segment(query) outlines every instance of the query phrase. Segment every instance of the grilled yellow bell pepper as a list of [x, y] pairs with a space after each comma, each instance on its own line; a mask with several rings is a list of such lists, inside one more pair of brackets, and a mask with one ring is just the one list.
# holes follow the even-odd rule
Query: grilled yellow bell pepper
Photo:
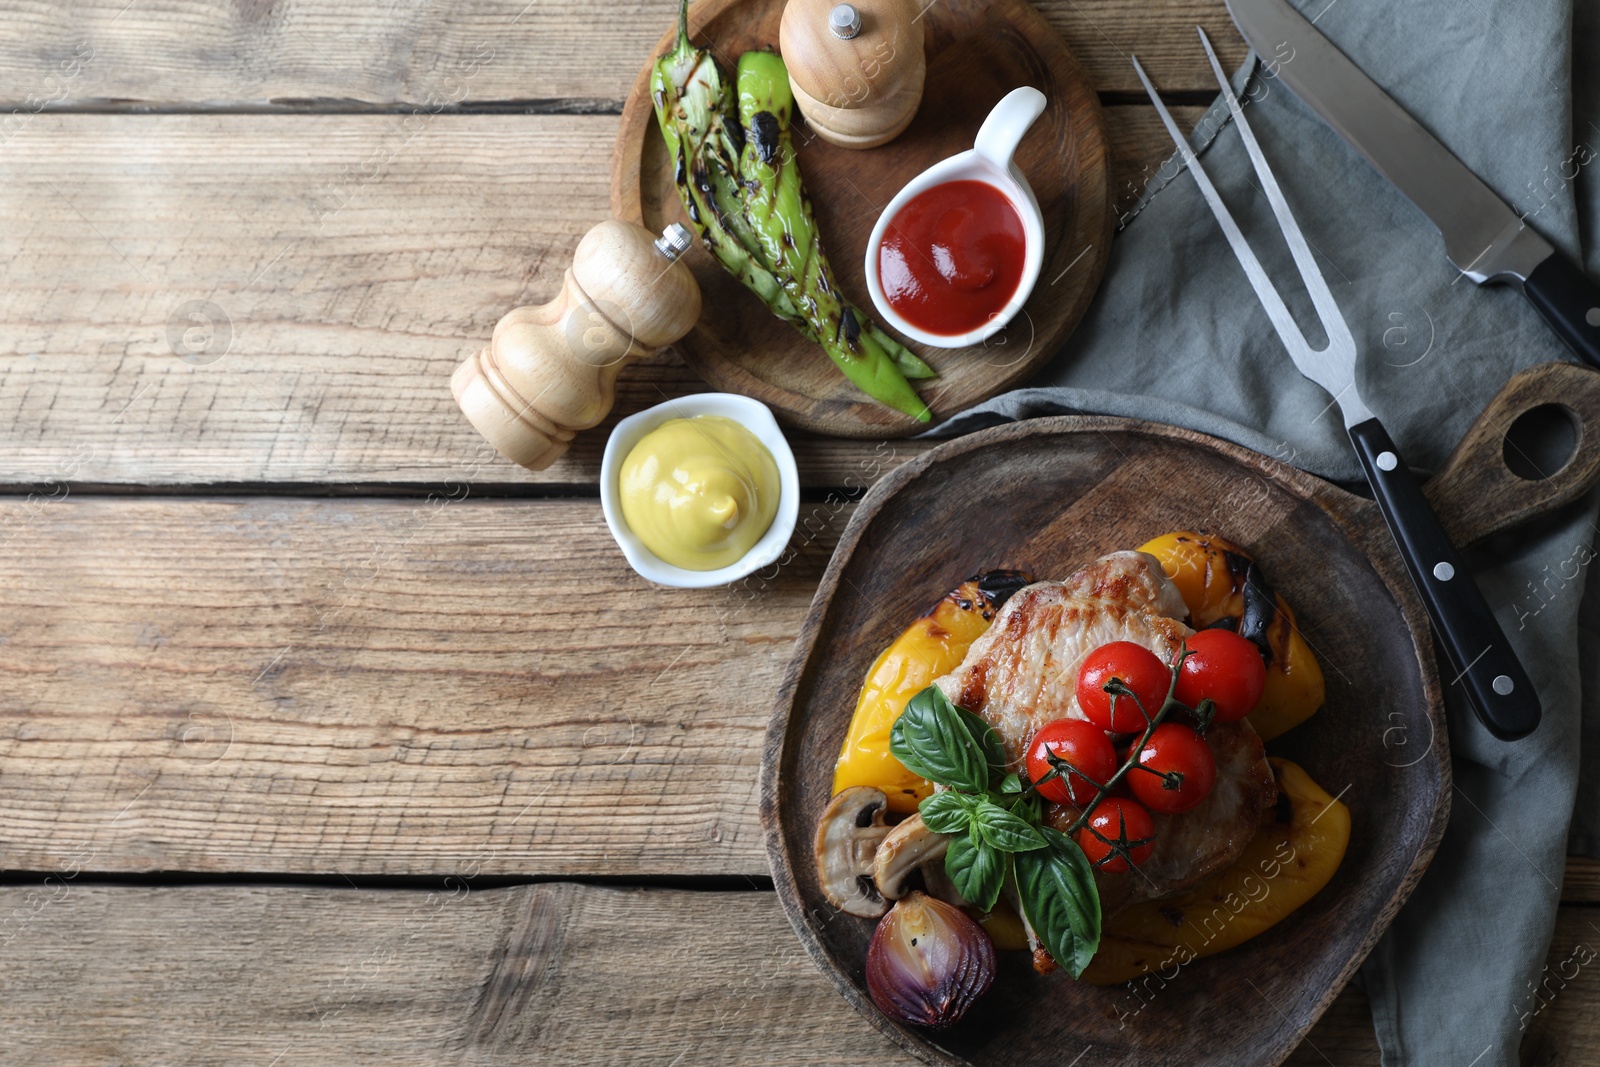
[[1266, 930], [1307, 902], [1328, 883], [1342, 860], [1350, 837], [1350, 811], [1318, 786], [1298, 765], [1275, 757], [1270, 761], [1279, 785], [1279, 803], [1265, 812], [1260, 829], [1235, 862], [1179, 895], [1132, 905], [1106, 919], [1099, 950], [1081, 977], [1097, 985], [1119, 984], [1153, 972], [1169, 981], [1186, 962], [1231, 948]]
[[989, 912], [977, 912], [969, 907], [969, 911], [989, 935], [997, 951], [1030, 951], [1026, 929], [1021, 919], [1008, 903], [1003, 900], [998, 902], [995, 909]]
[[1268, 662], [1262, 699], [1247, 719], [1264, 741], [1280, 735], [1312, 715], [1324, 703], [1325, 685], [1320, 665], [1295, 624], [1294, 614], [1284, 600], [1267, 587], [1248, 552], [1222, 537], [1183, 530], [1152, 539], [1138, 549], [1156, 557], [1183, 596], [1196, 630], [1226, 619], [1235, 619], [1235, 630], [1262, 648]]
[[869, 671], [837, 762], [833, 788], [835, 794], [848, 787], [860, 785], [877, 787], [886, 794], [891, 811], [914, 813], [919, 802], [932, 793], [932, 784], [908, 771], [889, 751], [891, 728], [912, 696], [961, 664], [970, 645], [987, 630], [995, 614], [1010, 594], [1033, 580], [1015, 571], [991, 571], [963, 582], [924, 616], [919, 617], [880, 655]]

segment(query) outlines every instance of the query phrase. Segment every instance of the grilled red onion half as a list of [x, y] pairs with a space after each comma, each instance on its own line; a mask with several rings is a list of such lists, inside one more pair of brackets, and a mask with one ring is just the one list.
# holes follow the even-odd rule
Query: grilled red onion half
[[955, 1023], [992, 984], [998, 967], [992, 941], [982, 927], [958, 908], [916, 890], [898, 902], [878, 923], [869, 947], [866, 965], [867, 986], [874, 1004], [890, 1018], [903, 1022], [942, 1030]]

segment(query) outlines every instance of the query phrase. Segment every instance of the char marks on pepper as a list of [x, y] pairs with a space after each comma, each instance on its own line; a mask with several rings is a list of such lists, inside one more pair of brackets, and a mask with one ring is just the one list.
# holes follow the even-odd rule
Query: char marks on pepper
[[753, 116], [748, 136], [763, 163], [770, 166], [777, 157], [780, 145], [781, 127], [776, 117], [770, 111], [758, 111]]
[[1018, 591], [1034, 581], [1032, 575], [1020, 570], [999, 569], [984, 572], [971, 579], [976, 582], [980, 593], [991, 609], [998, 610]]
[[[1251, 559], [1246, 566], [1242, 594], [1244, 605], [1237, 632], [1243, 637], [1255, 644], [1261, 652], [1267, 665], [1271, 667], [1274, 657], [1274, 648], [1270, 631], [1279, 619], [1284, 627], [1289, 622], [1278, 613], [1276, 596], [1255, 561]], [[1230, 569], [1234, 561], [1230, 558]]]

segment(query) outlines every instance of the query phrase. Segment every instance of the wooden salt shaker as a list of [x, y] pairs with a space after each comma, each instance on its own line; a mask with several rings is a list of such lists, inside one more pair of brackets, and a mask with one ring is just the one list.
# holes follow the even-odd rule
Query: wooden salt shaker
[[829, 0], [788, 0], [780, 23], [780, 51], [787, 66], [796, 103], [817, 135], [832, 143], [849, 148], [871, 148], [893, 139], [911, 123], [921, 99], [926, 71], [922, 25], [916, 0], [853, 0], [848, 4]]
[[490, 344], [457, 367], [451, 378], [452, 393], [470, 422], [505, 456], [534, 471], [547, 468], [566, 451], [577, 431], [598, 425], [614, 404], [616, 379], [623, 366], [679, 339], [697, 322], [702, 296], [693, 275], [678, 259], [693, 243], [688, 229], [672, 223], [659, 239], [639, 225], [612, 219], [594, 226], [580, 242], [560, 293], [548, 304], [515, 308], [497, 323]]

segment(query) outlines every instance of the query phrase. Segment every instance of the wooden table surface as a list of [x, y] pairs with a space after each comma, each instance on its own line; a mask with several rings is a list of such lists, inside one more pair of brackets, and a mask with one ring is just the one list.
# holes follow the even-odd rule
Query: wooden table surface
[[[447, 375], [509, 308], [552, 296], [579, 235], [607, 214], [609, 158], [624, 93], [675, 13], [673, 1], [471, 0], [359, 4], [312, 0], [85, 0], [68, 6], [13, 0], [0, 20], [0, 412], [0, 870], [0, 1064], [909, 1063], [843, 1002], [804, 956], [772, 894], [757, 821], [756, 764], [772, 697], [814, 587], [860, 490], [926, 445], [795, 437], [807, 495], [792, 562], [766, 583], [696, 593], [655, 589], [631, 573], [605, 531], [594, 487], [605, 425], [546, 473], [527, 473], [490, 452], [452, 404]], [[1100, 91], [1114, 152], [1117, 209], [1126, 210], [1170, 153], [1127, 59], [1136, 52], [1188, 122], [1214, 93], [1192, 26], [1205, 25], [1231, 66], [1245, 54], [1219, 0], [1043, 0]], [[1570, 863], [1546, 987], [1507, 1010], [1531, 1012], [1526, 1062], [1580, 1064], [1600, 1059], [1600, 977], [1556, 980], [1556, 964], [1600, 938], [1600, 866]], [[1348, 989], [1289, 1062], [1377, 1064], [1366, 1000]], [[669, 354], [626, 372], [615, 416], [704, 387]]]

